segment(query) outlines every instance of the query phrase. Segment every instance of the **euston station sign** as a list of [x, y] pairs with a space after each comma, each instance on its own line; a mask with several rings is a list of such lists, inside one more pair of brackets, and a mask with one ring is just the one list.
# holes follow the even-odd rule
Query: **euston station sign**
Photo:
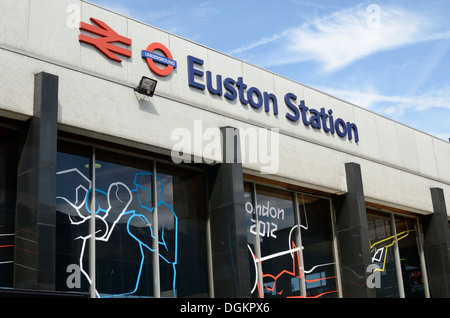
[[[222, 96], [229, 101], [239, 99], [240, 103], [245, 106], [249, 105], [256, 110], [263, 108], [266, 113], [272, 112], [276, 117], [279, 113], [278, 97], [271, 92], [263, 92], [255, 87], [249, 87], [244, 81], [243, 77], [231, 78], [216, 74], [213, 80], [213, 73], [209, 70], [203, 71], [204, 60], [190, 55], [187, 58], [188, 86], [200, 90], [207, 90], [212, 95]], [[285, 117], [292, 122], [302, 121], [303, 125], [318, 130], [322, 130], [326, 133], [332, 135], [336, 134], [340, 137], [359, 142], [358, 129], [356, 124], [334, 116], [332, 109], [321, 108], [317, 109], [306, 106], [305, 100], [299, 100], [295, 94], [290, 92], [285, 94], [283, 100], [286, 107]], [[131, 51], [113, 44], [114, 41], [131, 46], [132, 40], [119, 35], [105, 23], [93, 18], [89, 19], [100, 27], [96, 27], [82, 22], [79, 29], [102, 36], [98, 38], [93, 38], [83, 34], [79, 34], [79, 41], [93, 45], [110, 59], [121, 62], [120, 58], [113, 53], [120, 54], [127, 57], [131, 57]], [[141, 51], [141, 56], [146, 62], [150, 70], [155, 74], [162, 77], [170, 75], [177, 65], [169, 49], [161, 43], [153, 42], [146, 49]], [[153, 51], [161, 51], [163, 55], [157, 54]], [[157, 64], [162, 65], [162, 69]]]
[[[261, 92], [257, 87], [248, 87], [243, 78], [239, 77], [235, 79], [227, 77], [224, 80], [222, 75], [217, 74], [214, 81], [213, 76], [211, 71], [204, 72], [200, 67], [204, 64], [204, 60], [191, 56], [187, 56], [188, 70], [188, 86], [201, 90], [207, 89], [211, 95], [223, 96], [229, 100], [233, 100], [238, 99], [242, 105], [249, 105], [256, 110], [264, 106], [264, 111], [268, 113], [272, 109], [273, 115], [278, 115], [279, 111], [277, 98], [274, 94], [266, 92]], [[291, 92], [284, 95], [284, 102], [288, 109], [284, 116], [289, 120], [293, 122], [301, 121], [306, 126], [310, 126], [315, 129], [322, 129], [327, 133], [332, 134], [336, 134], [340, 137], [352, 140], [359, 141], [358, 129], [356, 124], [346, 121], [341, 118], [334, 119], [332, 108], [327, 111], [323, 107], [319, 110], [305, 106], [305, 100], [300, 100], [297, 105], [297, 96]], [[205, 72], [206, 74], [206, 86], [205, 83]]]

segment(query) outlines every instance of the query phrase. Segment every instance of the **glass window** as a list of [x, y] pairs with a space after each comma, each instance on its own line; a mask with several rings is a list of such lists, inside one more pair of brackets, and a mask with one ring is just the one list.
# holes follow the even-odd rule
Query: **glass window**
[[73, 145], [67, 147], [62, 144], [58, 144], [59, 150], [57, 157], [56, 202], [56, 290], [61, 291], [65, 291], [88, 292], [90, 283], [88, 275], [89, 271], [87, 257], [89, 254], [89, 248], [88, 239], [90, 235], [89, 230], [89, 222], [90, 218], [88, 206], [88, 195], [91, 190], [91, 184], [89, 168], [90, 160], [90, 149], [83, 148]]
[[415, 219], [408, 218], [399, 216], [395, 216], [395, 222], [397, 231], [399, 248], [400, 259], [405, 297], [410, 298], [424, 298], [425, 296], [424, 284], [423, 284], [421, 268], [417, 242], [417, 223]]
[[261, 256], [259, 248], [260, 246], [258, 242], [260, 236], [254, 231], [253, 227], [256, 222], [256, 216], [253, 212], [254, 201], [253, 192], [254, 188], [252, 183], [244, 182], [244, 205], [246, 213], [247, 244], [249, 251], [249, 257], [250, 279], [252, 291], [251, 292], [252, 297], [257, 298], [260, 294], [260, 288], [258, 287], [262, 285], [262, 280], [260, 276], [259, 262], [258, 261]]
[[197, 170], [181, 168], [179, 165], [165, 164], [158, 162], [156, 166], [158, 181], [158, 191], [161, 187], [161, 193], [158, 197], [158, 217], [160, 241], [159, 256], [160, 270], [161, 297], [209, 297], [206, 239], [206, 202], [203, 172]]
[[[418, 249], [417, 236], [417, 220], [409, 217], [391, 214], [369, 209], [367, 217], [368, 217], [369, 236], [372, 259], [372, 263], [377, 266], [373, 271], [379, 271], [381, 275], [376, 277], [380, 277], [380, 284], [376, 288], [376, 294], [378, 298], [396, 298], [403, 295], [408, 298], [417, 297], [425, 297], [425, 292], [422, 280], [421, 266]], [[398, 252], [395, 248], [396, 243], [398, 246]], [[403, 283], [399, 284], [399, 279]]]
[[152, 255], [154, 250], [153, 243], [155, 238], [152, 231], [154, 205], [152, 195], [152, 160], [139, 160], [135, 158], [105, 151], [97, 150], [95, 163], [96, 239], [96, 288], [101, 297], [135, 295], [149, 297], [153, 296], [153, 278]]
[[291, 193], [286, 191], [277, 190], [261, 186], [256, 187], [256, 206], [253, 213], [257, 215], [257, 223], [254, 219], [250, 229], [252, 234], [258, 231], [261, 254], [261, 268], [263, 285], [261, 289], [264, 293], [264, 297], [277, 297], [300, 296], [300, 255], [295, 236], [293, 232], [295, 230], [294, 207]]
[[[75, 147], [65, 147], [63, 142], [59, 147], [57, 181], [57, 206], [58, 218], [57, 229], [58, 243], [57, 247], [58, 271], [57, 286], [58, 290], [73, 290], [75, 283], [67, 269], [71, 265], [81, 269], [81, 283], [76, 286], [76, 291], [88, 292], [90, 283], [88, 264], [90, 234], [89, 229], [91, 205], [95, 210], [95, 239], [96, 297], [153, 297], [155, 288], [161, 297], [208, 297], [208, 278], [206, 246], [206, 205], [203, 171], [157, 162], [155, 176], [154, 163], [151, 159], [128, 155], [97, 149], [95, 155], [95, 190], [92, 189], [91, 174], [90, 151]], [[90, 203], [95, 197], [95, 204]]]
[[368, 224], [369, 236], [372, 260], [372, 264], [377, 266], [374, 270], [379, 272], [380, 276], [376, 276], [381, 279], [381, 288], [376, 288], [376, 296], [379, 298], [388, 298], [399, 297], [399, 292], [397, 282], [394, 249], [394, 244], [397, 239], [391, 227], [391, 215], [380, 212], [371, 210], [367, 216], [368, 220]]
[[18, 135], [16, 131], [0, 127], [0, 287], [13, 287], [14, 259], [14, 244], [15, 222], [16, 197], [17, 177], [17, 165], [19, 160], [18, 155]]
[[330, 213], [330, 204], [329, 200], [319, 198], [302, 194], [297, 194], [299, 207], [301, 234], [301, 239], [303, 250], [304, 268], [304, 272], [306, 283], [306, 289], [307, 297], [321, 297], [325, 298], [332, 297], [337, 297], [337, 290], [335, 264], [334, 260], [333, 249], [332, 221]]
[[329, 200], [298, 194], [299, 207], [295, 207], [294, 193], [251, 183], [244, 183], [244, 196], [245, 210], [247, 217], [247, 232], [252, 291], [252, 297], [336, 297], [337, 293], [335, 267], [332, 242], [332, 232]]

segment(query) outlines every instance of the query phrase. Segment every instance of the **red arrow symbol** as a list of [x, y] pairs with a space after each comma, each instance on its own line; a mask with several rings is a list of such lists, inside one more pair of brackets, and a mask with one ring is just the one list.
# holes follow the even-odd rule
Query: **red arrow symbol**
[[80, 30], [88, 31], [88, 32], [102, 36], [99, 38], [93, 38], [80, 33], [79, 37], [79, 41], [84, 42], [90, 44], [94, 46], [109, 58], [119, 62], [123, 61], [112, 52], [122, 55], [126, 57], [131, 57], [132, 53], [131, 51], [115, 45], [110, 42], [116, 42], [131, 46], [132, 40], [118, 34], [113, 30], [104, 22], [93, 18], [89, 19], [98, 26], [98, 27], [82, 22], [80, 24]]

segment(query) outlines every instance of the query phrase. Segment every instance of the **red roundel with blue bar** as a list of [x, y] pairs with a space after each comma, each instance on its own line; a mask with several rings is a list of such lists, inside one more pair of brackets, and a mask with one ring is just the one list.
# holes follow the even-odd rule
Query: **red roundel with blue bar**
[[[146, 59], [146, 62], [151, 71], [157, 75], [162, 76], [166, 76], [170, 75], [173, 69], [177, 67], [177, 64], [168, 48], [160, 43], [154, 42], [148, 46], [146, 50], [141, 50], [141, 56]], [[165, 55], [160, 55], [153, 52], [156, 50], [160, 51]], [[155, 62], [159, 63], [164, 65], [164, 68], [158, 67]]]

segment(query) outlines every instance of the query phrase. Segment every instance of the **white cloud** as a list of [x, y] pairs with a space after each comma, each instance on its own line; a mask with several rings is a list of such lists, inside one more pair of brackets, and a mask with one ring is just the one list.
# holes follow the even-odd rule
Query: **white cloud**
[[[370, 7], [366, 5], [360, 5], [345, 10], [339, 11], [325, 17], [317, 18], [310, 22], [294, 28], [288, 29], [281, 33], [266, 37], [230, 52], [236, 55], [248, 54], [253, 62], [264, 67], [307, 61], [316, 61], [320, 63], [325, 71], [331, 71], [339, 69], [361, 59], [376, 53], [393, 49], [420, 42], [433, 40], [450, 38], [450, 31], [439, 31], [439, 25], [430, 18], [402, 9], [387, 6], [377, 7]], [[262, 55], [253, 50], [262, 46], [266, 46]]]
[[331, 95], [364, 108], [369, 109], [374, 112], [405, 124], [425, 132], [443, 140], [448, 141], [450, 137], [450, 133], [446, 115], [450, 109], [450, 86], [440, 89], [433, 89], [423, 94], [413, 95], [391, 95], [381, 94], [372, 89], [368, 88], [364, 91], [360, 90], [353, 90], [337, 89], [326, 87], [319, 87], [318, 89]]
[[433, 108], [450, 109], [450, 87], [446, 87], [439, 89], [430, 90], [423, 94], [419, 95], [409, 95], [405, 96], [397, 95], [387, 95], [378, 93], [372, 89], [367, 89], [366, 91], [356, 90], [345, 90], [326, 87], [320, 88], [320, 90], [361, 107], [376, 111], [376, 112], [391, 116], [398, 115], [402, 115], [405, 110], [416, 111], [425, 111]]
[[[312, 58], [322, 63], [326, 70], [334, 70], [377, 52], [391, 49], [415, 42], [421, 29], [420, 18], [406, 12], [392, 9], [384, 10], [379, 12], [381, 20], [376, 24], [370, 20], [372, 14], [358, 8], [337, 13], [325, 19], [317, 20], [310, 24], [301, 27], [294, 31], [292, 35], [290, 49], [307, 59]], [[369, 27], [373, 23], [378, 27]]]

